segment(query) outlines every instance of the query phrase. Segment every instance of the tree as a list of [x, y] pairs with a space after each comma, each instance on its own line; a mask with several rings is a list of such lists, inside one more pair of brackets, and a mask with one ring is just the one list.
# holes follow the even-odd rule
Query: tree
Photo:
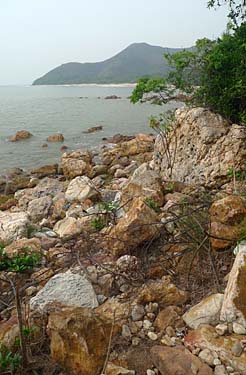
[[[170, 55], [165, 56], [172, 68], [171, 71], [166, 79], [150, 80], [146, 78], [139, 81], [131, 97], [132, 102], [147, 100], [154, 98], [158, 97], [158, 104], [165, 103], [170, 100], [176, 99], [181, 99], [195, 106], [203, 106], [219, 113], [233, 122], [238, 122], [246, 125], [246, 22], [235, 28], [234, 33], [230, 32], [225, 33], [222, 37], [214, 41], [206, 39], [198, 40], [193, 51], [185, 51]], [[184, 93], [183, 98], [181, 93]]]
[[233, 21], [234, 25], [238, 25], [238, 21], [242, 21], [243, 22], [246, 18], [246, 0], [209, 0], [208, 2], [208, 6], [209, 8], [213, 8], [217, 6], [227, 5], [229, 6], [229, 10], [228, 17]]

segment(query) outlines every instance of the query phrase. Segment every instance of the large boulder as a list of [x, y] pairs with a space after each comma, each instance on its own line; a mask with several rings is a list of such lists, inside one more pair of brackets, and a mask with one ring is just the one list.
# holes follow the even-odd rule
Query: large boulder
[[48, 305], [54, 302], [58, 302], [64, 305], [68, 306], [85, 307], [90, 308], [94, 308], [98, 306], [96, 295], [91, 284], [87, 279], [85, 275], [77, 274], [67, 270], [67, 272], [58, 274], [54, 276], [45, 284], [44, 288], [39, 291], [36, 296], [31, 299], [30, 304], [31, 309], [40, 311], [44, 312]]
[[131, 205], [131, 199], [139, 197], [145, 197], [150, 199], [154, 201], [157, 205], [162, 206], [164, 199], [163, 190], [161, 182], [161, 179], [159, 175], [156, 171], [150, 169], [149, 165], [147, 163], [143, 163], [140, 167], [135, 170], [127, 185], [123, 188], [122, 193], [122, 203], [123, 205], [129, 201]]
[[212, 369], [206, 364], [202, 362], [199, 358], [194, 355], [186, 348], [181, 346], [174, 348], [159, 346], [154, 346], [151, 350], [151, 357], [155, 366], [159, 370], [162, 375], [213, 375]]
[[156, 238], [159, 234], [157, 222], [158, 221], [158, 217], [154, 210], [149, 207], [145, 202], [144, 198], [136, 198], [132, 203], [131, 207], [125, 216], [121, 219], [119, 221], [117, 225], [109, 229], [106, 235], [104, 243], [104, 247], [111, 251], [114, 255], [118, 255], [127, 254], [131, 248], [133, 249], [145, 242]]
[[212, 235], [211, 242], [212, 245], [215, 250], [223, 250], [231, 246], [234, 241], [240, 239], [241, 234], [243, 231], [245, 223], [241, 221], [245, 218], [246, 220], [246, 198], [241, 196], [235, 195], [230, 195], [213, 203], [210, 209], [210, 214], [211, 226], [210, 230]]
[[211, 352], [216, 353], [220, 359], [225, 365], [230, 366], [237, 372], [241, 375], [246, 375], [246, 352], [242, 352], [242, 348], [240, 355], [236, 355], [234, 347], [242, 345], [239, 343], [246, 338], [242, 335], [233, 334], [224, 336], [217, 335], [216, 328], [209, 326], [204, 326], [190, 332], [185, 338], [185, 344], [191, 351], [198, 348], [202, 350], [207, 349]]
[[92, 156], [90, 152], [86, 151], [82, 151], [78, 150], [71, 153], [64, 153], [62, 156], [61, 165], [63, 172], [63, 173], [67, 178], [71, 179], [75, 177], [84, 175], [88, 175], [91, 171]]
[[99, 198], [100, 194], [98, 190], [95, 187], [91, 180], [86, 176], [79, 176], [75, 178], [70, 182], [65, 194], [66, 199], [70, 202], [83, 202], [88, 199], [93, 200]]
[[246, 305], [245, 301], [246, 297], [246, 244], [245, 242], [237, 246], [236, 251], [238, 252], [232, 268], [229, 275], [229, 278], [225, 292], [224, 299], [221, 311], [220, 319], [225, 322], [232, 323], [237, 323], [241, 325], [246, 329]]
[[201, 302], [194, 306], [183, 315], [183, 319], [187, 325], [191, 328], [195, 329], [202, 325], [206, 324], [217, 325], [220, 319], [220, 314], [223, 301], [224, 295], [220, 293], [216, 293], [218, 294], [213, 294], [206, 298], [201, 301]]
[[11, 242], [15, 240], [20, 239], [23, 237], [27, 237], [27, 232], [29, 221], [29, 219], [27, 213], [20, 211], [22, 212], [10, 212], [6, 211], [2, 212], [0, 210], [0, 242], [7, 243]]
[[101, 374], [105, 361], [109, 343], [110, 332], [112, 327], [112, 322], [102, 319], [94, 312], [89, 309], [81, 308], [64, 308], [51, 313], [49, 316], [48, 327], [51, 343], [50, 342], [51, 355], [54, 361], [58, 362], [72, 374], [90, 375]]
[[232, 167], [239, 171], [243, 169], [245, 164], [246, 152], [245, 144], [246, 136], [246, 129], [235, 124], [230, 124], [219, 115], [203, 108], [181, 108], [176, 111], [176, 122], [173, 129], [168, 135], [169, 140], [167, 149], [161, 135], [157, 137], [155, 145], [155, 154], [154, 158], [155, 168], [160, 171], [162, 177], [166, 180], [170, 179], [183, 182], [188, 184], [199, 183], [212, 186], [228, 180], [228, 170]]

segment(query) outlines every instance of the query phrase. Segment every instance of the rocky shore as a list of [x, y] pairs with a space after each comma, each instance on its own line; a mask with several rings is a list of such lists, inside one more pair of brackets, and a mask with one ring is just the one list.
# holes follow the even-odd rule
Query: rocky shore
[[[246, 375], [246, 296], [245, 292], [246, 248], [246, 188], [245, 173], [246, 147], [246, 129], [235, 124], [231, 125], [219, 116], [202, 108], [190, 109], [184, 108], [176, 111], [176, 119], [170, 133], [156, 136], [141, 134], [131, 137], [116, 135], [97, 152], [80, 150], [63, 154], [60, 164], [48, 165], [26, 172], [16, 168], [0, 178], [0, 279], [0, 343], [13, 352], [17, 352], [16, 339], [19, 335], [20, 311], [25, 327], [34, 327], [26, 342], [28, 346], [28, 369], [16, 369], [16, 374], [133, 375]], [[39, 255], [39, 262], [27, 273], [3, 271], [4, 253], [10, 260], [27, 253]], [[10, 277], [17, 287], [22, 306], [16, 306], [16, 297], [9, 282]]]

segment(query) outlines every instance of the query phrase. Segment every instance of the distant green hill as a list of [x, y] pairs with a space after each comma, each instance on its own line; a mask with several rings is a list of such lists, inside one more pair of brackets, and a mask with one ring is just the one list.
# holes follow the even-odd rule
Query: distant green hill
[[45, 85], [68, 84], [83, 84], [96, 83], [100, 84], [107, 83], [122, 83], [135, 82], [140, 78], [144, 76], [148, 77], [161, 76], [166, 75], [169, 69], [163, 56], [166, 52], [172, 54], [182, 49], [175, 48], [164, 48], [143, 43], [134, 43], [113, 57], [104, 61], [95, 63], [78, 63], [72, 62], [64, 64], [52, 70], [40, 78], [34, 81], [32, 85]]

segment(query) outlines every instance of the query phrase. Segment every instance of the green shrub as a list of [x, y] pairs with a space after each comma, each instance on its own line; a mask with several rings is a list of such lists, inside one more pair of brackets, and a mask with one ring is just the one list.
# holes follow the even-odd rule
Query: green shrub
[[102, 230], [105, 226], [105, 222], [104, 218], [99, 216], [99, 217], [94, 218], [91, 223], [92, 227], [96, 230], [98, 231]]
[[40, 254], [32, 253], [30, 253], [27, 248], [24, 253], [15, 255], [13, 257], [9, 257], [4, 251], [4, 247], [0, 247], [0, 271], [7, 271], [23, 273], [33, 268], [40, 260]]
[[16, 370], [21, 366], [21, 361], [22, 359], [19, 353], [13, 353], [4, 346], [2, 344], [0, 347], [0, 372], [7, 372], [11, 373]]

